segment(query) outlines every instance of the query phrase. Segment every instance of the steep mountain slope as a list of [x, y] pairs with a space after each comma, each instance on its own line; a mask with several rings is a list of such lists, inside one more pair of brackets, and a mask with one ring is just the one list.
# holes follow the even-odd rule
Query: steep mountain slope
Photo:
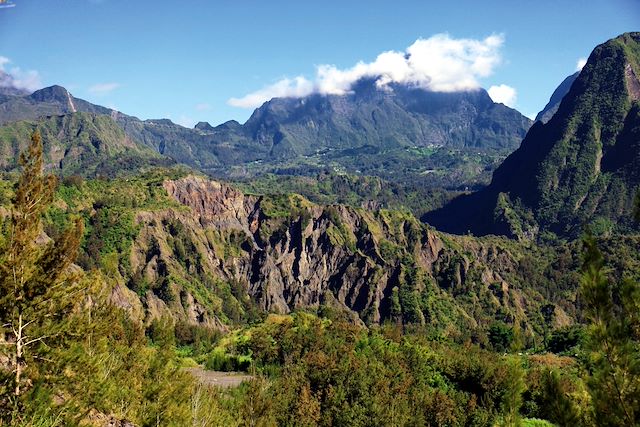
[[[212, 140], [210, 136], [197, 129], [190, 129], [176, 124], [167, 119], [149, 120], [143, 120], [117, 112], [113, 112], [112, 117], [129, 137], [147, 147], [151, 148], [159, 153], [172, 158], [177, 161], [204, 171], [214, 167], [224, 167], [224, 161], [219, 158], [216, 142]], [[252, 160], [253, 156], [247, 155], [247, 161]]]
[[[186, 128], [173, 123], [169, 120], [151, 120], [143, 121], [111, 109], [96, 105], [73, 96], [65, 88], [58, 86], [52, 86], [37, 91], [29, 95], [21, 94], [0, 98], [0, 124], [5, 124], [19, 120], [33, 120], [44, 119], [48, 117], [83, 112], [108, 116], [115, 121], [128, 137], [131, 142], [151, 148], [158, 153], [167, 155], [179, 162], [185, 163], [200, 168], [212, 165], [220, 165], [210, 150], [210, 143], [199, 131]], [[71, 139], [74, 135], [68, 134], [60, 137]]]
[[[502, 105], [493, 103], [485, 90], [453, 93], [439, 93], [401, 85], [391, 85], [387, 91], [378, 89], [372, 81], [360, 81], [349, 94], [341, 96], [311, 95], [301, 99], [290, 98], [274, 99], [260, 106], [242, 128], [233, 123], [225, 125], [227, 131], [234, 127], [234, 132], [221, 137], [234, 153], [251, 146], [251, 154], [256, 156], [255, 162], [226, 169], [223, 176], [239, 178], [270, 172], [302, 175], [315, 174], [326, 168], [357, 174], [374, 175], [393, 182], [416, 183], [429, 187], [462, 188], [487, 184], [489, 172], [516, 147], [530, 125], [531, 121], [516, 111]], [[213, 169], [214, 174], [220, 173], [220, 169]], [[236, 139], [239, 134], [245, 138]]]
[[580, 73], [579, 71], [565, 78], [552, 94], [549, 101], [541, 111], [536, 116], [535, 121], [541, 121], [546, 124], [555, 113], [556, 113], [563, 98], [570, 90], [571, 86]]
[[538, 122], [531, 128], [519, 149], [507, 158], [494, 173], [491, 186], [477, 193], [456, 199], [444, 208], [425, 216], [428, 222], [445, 230], [462, 233], [468, 230], [478, 234], [498, 233], [523, 237], [535, 235], [544, 230], [575, 237], [587, 223], [609, 231], [614, 225], [622, 228], [629, 226], [632, 200], [640, 184], [640, 85], [640, 33], [627, 33], [596, 47], [582, 71], [561, 103], [557, 112], [546, 124]]
[[36, 121], [18, 121], [0, 127], [0, 170], [11, 170], [17, 167], [19, 153], [25, 150], [31, 135], [37, 128], [40, 132], [43, 140], [47, 169], [66, 175], [97, 176], [111, 176], [137, 172], [142, 168], [172, 165], [174, 161], [134, 142], [126, 135], [110, 117], [88, 113], [74, 113], [61, 116], [52, 116]]
[[302, 99], [273, 99], [257, 109], [244, 126], [232, 120], [214, 128], [204, 121], [191, 130], [165, 120], [141, 120], [73, 97], [66, 89], [56, 86], [37, 91], [28, 96], [10, 96], [0, 100], [0, 123], [82, 111], [110, 115], [133, 141], [137, 141], [165, 155], [218, 177], [245, 178], [268, 172], [302, 174], [316, 173], [327, 168], [380, 176], [388, 180], [410, 182], [417, 180], [428, 186], [464, 187], [486, 184], [489, 172], [509, 153], [516, 148], [532, 122], [516, 111], [492, 102], [485, 90], [453, 93], [437, 93], [400, 85], [392, 85], [388, 91], [379, 90], [372, 81], [361, 81], [350, 94], [339, 96], [312, 95]]

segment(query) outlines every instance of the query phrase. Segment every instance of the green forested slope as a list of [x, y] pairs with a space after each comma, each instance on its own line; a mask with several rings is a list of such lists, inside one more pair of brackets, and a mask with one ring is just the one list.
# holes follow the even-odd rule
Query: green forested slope
[[632, 226], [630, 222], [633, 198], [640, 184], [637, 172], [640, 168], [638, 147], [640, 123], [640, 33], [628, 33], [597, 46], [551, 120], [547, 124], [538, 123], [533, 126], [519, 149], [515, 152], [495, 171], [491, 185], [478, 193], [459, 198], [443, 209], [427, 215], [426, 220], [443, 229], [458, 232], [471, 231], [478, 234], [498, 233], [523, 237], [536, 235], [543, 231], [575, 237], [588, 225], [608, 232], [616, 228], [622, 230]]
[[[638, 33], [626, 34], [597, 48], [549, 124], [534, 126], [521, 149], [496, 172], [490, 191], [473, 197], [495, 210], [478, 212], [479, 205], [465, 205], [483, 227], [522, 237], [541, 235], [539, 241], [450, 235], [431, 228], [394, 202], [416, 209], [429, 203], [418, 190], [404, 193], [376, 178], [335, 176], [312, 179], [288, 178], [279, 190], [274, 176], [243, 185], [248, 192], [174, 168], [150, 168], [159, 157], [131, 141], [108, 117], [82, 113], [11, 124], [0, 129], [5, 171], [0, 186], [0, 425], [37, 426], [270, 425], [509, 426], [631, 426], [639, 423], [640, 238], [634, 231], [630, 191], [637, 179], [638, 105]], [[212, 370], [245, 370], [251, 379], [237, 388], [222, 390], [196, 381], [184, 367]], [[565, 240], [544, 231], [572, 237], [588, 221], [599, 236]], [[139, 159], [145, 170], [116, 163], [122, 157]], [[44, 158], [38, 135], [27, 141], [36, 127], [45, 135]], [[64, 179], [42, 175], [44, 165]], [[13, 160], [28, 147], [19, 169]], [[315, 202], [289, 191], [303, 189]], [[380, 199], [389, 206], [374, 206], [369, 199]], [[515, 170], [523, 171], [522, 179], [513, 179]]]
[[[434, 232], [406, 212], [387, 210], [372, 212], [338, 205], [318, 206], [297, 195], [247, 196], [228, 186], [173, 170], [155, 170], [143, 175], [104, 180], [65, 179], [52, 198], [39, 196], [51, 179], [30, 179], [25, 182], [44, 184], [26, 191], [2, 180], [0, 218], [3, 298], [0, 302], [6, 343], [0, 368], [0, 400], [2, 419], [10, 425], [103, 425], [132, 422], [136, 425], [411, 425], [540, 425], [532, 418], [543, 418], [561, 425], [597, 425], [615, 408], [617, 426], [636, 420], [634, 366], [638, 299], [635, 285], [640, 271], [639, 240], [633, 236], [600, 239], [604, 258], [588, 243], [589, 257], [580, 262], [581, 244], [559, 242], [554, 248], [496, 238], [457, 237]], [[222, 391], [199, 384], [181, 368], [199, 363], [206, 369], [247, 369], [254, 379], [237, 389]], [[13, 305], [15, 282], [12, 265], [28, 266], [25, 292], [54, 296], [55, 304], [40, 306], [37, 298]], [[37, 319], [26, 326], [29, 345], [21, 358], [14, 359], [16, 317], [15, 307], [24, 307], [23, 316]], [[39, 221], [18, 222], [21, 200], [39, 200], [46, 238], [33, 239], [41, 230]], [[604, 405], [614, 394], [611, 372], [626, 376], [621, 405]], [[27, 246], [15, 246], [15, 231], [29, 225]], [[578, 282], [595, 292], [578, 294]], [[20, 365], [23, 373], [18, 381], [12, 368]], [[328, 273], [329, 280], [314, 282], [312, 278]], [[622, 357], [607, 363], [611, 350]], [[623, 298], [622, 312], [613, 308]], [[585, 318], [595, 326], [584, 328]]]
[[0, 127], [0, 168], [6, 172], [17, 168], [19, 155], [27, 146], [31, 134], [36, 130], [41, 133], [44, 145], [45, 169], [64, 176], [75, 175], [96, 177], [97, 176], [110, 177], [130, 173], [136, 173], [154, 166], [170, 165], [175, 162], [170, 159], [162, 156], [130, 139], [109, 116], [86, 113], [75, 113], [61, 116], [53, 116], [36, 121], [25, 121], [13, 122]]

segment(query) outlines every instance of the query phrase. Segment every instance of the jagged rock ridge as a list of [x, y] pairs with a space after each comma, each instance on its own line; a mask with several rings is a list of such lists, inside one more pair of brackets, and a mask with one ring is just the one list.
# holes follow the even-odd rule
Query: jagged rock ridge
[[394, 211], [370, 212], [340, 205], [324, 206], [315, 205], [296, 195], [271, 197], [246, 195], [227, 185], [191, 176], [183, 179], [165, 181], [163, 187], [172, 198], [189, 209], [170, 208], [152, 212], [140, 212], [135, 216], [141, 230], [131, 251], [131, 269], [148, 283], [165, 283], [163, 292], [148, 292], [145, 298], [148, 309], [156, 316], [165, 314], [213, 325], [223, 325], [225, 315], [203, 296], [220, 293], [226, 284], [232, 284], [242, 290], [234, 295], [240, 299], [246, 294], [263, 310], [283, 313], [302, 308], [333, 307], [360, 322], [377, 323], [387, 320], [438, 325], [445, 330], [450, 319], [470, 329], [487, 327], [487, 318], [478, 316], [464, 301], [464, 295], [471, 291], [498, 311], [509, 313], [510, 321], [521, 320], [527, 325], [527, 314], [540, 299], [535, 290], [519, 288], [518, 281], [513, 279], [517, 266], [517, 258], [500, 245], [463, 238], [457, 241], [433, 231], [408, 214]]

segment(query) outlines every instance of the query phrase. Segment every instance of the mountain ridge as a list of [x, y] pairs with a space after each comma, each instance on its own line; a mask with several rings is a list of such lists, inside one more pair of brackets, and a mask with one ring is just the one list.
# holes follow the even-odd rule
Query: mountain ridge
[[580, 71], [577, 72], [565, 78], [554, 91], [545, 107], [536, 115], [535, 121], [541, 121], [546, 124], [557, 111], [562, 100], [569, 91], [573, 83], [579, 75]]
[[45, 161], [45, 169], [64, 176], [75, 175], [86, 177], [104, 176], [109, 177], [140, 171], [150, 167], [175, 165], [174, 161], [157, 153], [149, 148], [140, 145], [127, 136], [109, 116], [94, 113], [76, 112], [62, 115], [54, 115], [38, 120], [24, 120], [10, 123], [0, 127], [0, 170], [11, 171], [18, 167], [19, 153], [25, 150], [32, 133], [38, 130], [42, 136]]
[[[491, 148], [507, 148], [517, 146], [524, 133], [504, 131], [504, 139], [499, 141], [485, 130], [488, 124], [498, 128], [501, 123], [491, 120], [490, 114], [497, 110], [500, 115], [508, 115], [516, 111], [501, 104], [494, 103], [484, 89], [450, 93], [429, 91], [404, 85], [393, 84], [386, 90], [381, 90], [375, 86], [375, 81], [360, 81], [348, 95], [311, 95], [304, 98], [275, 98], [265, 103], [254, 112], [244, 125], [255, 139], [265, 143], [269, 136], [275, 140], [279, 131], [286, 137], [294, 125], [301, 129], [298, 134], [308, 135], [305, 140], [327, 140], [333, 131], [340, 134], [341, 127], [343, 133], [353, 137], [353, 141], [348, 141], [348, 148], [367, 144], [385, 146], [390, 139], [401, 145], [427, 146], [431, 145], [468, 146]], [[451, 115], [459, 115], [462, 132], [437, 121], [447, 121]], [[513, 115], [513, 119], [521, 122], [521, 129], [528, 128], [531, 121], [518, 113], [519, 117]], [[399, 116], [400, 124], [396, 125], [393, 119], [400, 111], [408, 113], [406, 117]], [[472, 123], [478, 125], [476, 132], [471, 135], [465, 133]], [[347, 124], [358, 129], [360, 134], [350, 135]]]
[[[219, 178], [228, 179], [245, 178], [263, 173], [289, 171], [294, 174], [315, 174], [326, 168], [341, 169], [358, 174], [378, 175], [386, 179], [418, 180], [426, 185], [438, 185], [440, 179], [455, 187], [481, 184], [486, 177], [486, 167], [490, 170], [516, 146], [532, 122], [517, 111], [493, 102], [484, 89], [469, 92], [440, 93], [399, 85], [391, 85], [388, 91], [379, 90], [372, 81], [360, 81], [349, 95], [339, 96], [312, 95], [306, 98], [274, 98], [255, 110], [245, 124], [231, 121], [215, 126], [201, 122], [192, 129], [185, 128], [165, 119], [143, 120], [76, 98], [60, 85], [38, 90], [31, 95], [0, 100], [0, 123], [21, 119], [33, 119], [77, 111], [108, 115], [114, 119], [130, 138], [167, 156]], [[427, 179], [423, 176], [433, 170], [438, 172]]]

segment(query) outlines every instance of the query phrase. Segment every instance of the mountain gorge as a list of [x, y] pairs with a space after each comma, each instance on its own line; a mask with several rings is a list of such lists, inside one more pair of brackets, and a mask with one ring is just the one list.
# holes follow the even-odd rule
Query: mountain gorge
[[633, 198], [640, 184], [637, 173], [639, 167], [637, 145], [638, 140], [640, 87], [640, 33], [628, 33], [597, 47], [590, 56], [587, 63], [560, 104], [556, 114], [545, 124], [539, 121], [529, 131], [520, 148], [510, 155], [494, 173], [490, 186], [474, 194], [460, 197], [438, 211], [426, 215], [425, 219], [438, 228], [459, 233], [470, 231], [476, 234], [502, 234], [521, 237], [531, 237], [547, 231], [566, 236], [578, 236], [586, 224], [604, 232], [631, 227]]
[[[510, 243], [444, 235], [419, 222], [403, 207], [440, 206], [449, 198], [437, 195], [425, 203], [423, 193], [383, 192], [384, 180], [336, 178], [308, 193], [322, 203], [314, 203], [301, 196], [270, 190], [274, 182], [261, 176], [246, 195], [229, 185], [185, 175], [184, 169], [154, 170], [158, 167], [172, 167], [174, 160], [207, 172], [224, 169], [223, 175], [250, 174], [282, 168], [293, 175], [306, 173], [300, 167], [339, 165], [348, 170], [395, 174], [389, 165], [409, 169], [425, 178], [423, 160], [447, 149], [455, 157], [482, 152], [504, 153], [515, 148], [531, 122], [516, 111], [492, 101], [485, 90], [442, 94], [396, 84], [380, 91], [372, 81], [361, 81], [349, 95], [274, 99], [257, 109], [244, 125], [232, 121], [215, 127], [201, 121], [191, 130], [165, 120], [141, 120], [76, 98], [58, 85], [29, 94], [7, 95], [0, 104], [2, 170], [16, 170], [18, 157], [34, 129], [42, 134], [47, 169], [63, 176], [77, 175], [90, 179], [84, 184], [64, 183], [60, 204], [50, 218], [51, 231], [56, 234], [57, 220], [68, 215], [81, 215], [91, 225], [84, 242], [81, 266], [89, 271], [108, 261], [120, 293], [114, 298], [135, 311], [138, 319], [147, 323], [163, 315], [222, 329], [247, 317], [251, 310], [286, 313], [300, 309], [331, 306], [368, 325], [393, 320], [405, 323], [444, 325], [448, 317], [465, 328], [482, 334], [494, 320], [519, 326], [533, 339], [540, 324], [530, 316], [542, 304], [551, 304], [567, 325], [575, 320], [572, 305], [535, 287], [527, 287], [520, 271], [526, 252], [535, 249]], [[564, 80], [540, 116], [551, 118], [537, 122], [527, 133], [522, 145], [495, 171], [490, 187], [461, 197], [423, 217], [437, 229], [456, 233], [499, 234], [527, 239], [548, 231], [564, 236], [576, 236], [585, 222], [610, 231], [615, 224], [630, 227], [631, 200], [638, 183], [636, 169], [638, 130], [638, 33], [630, 33], [596, 47], [583, 71]], [[356, 188], [349, 205], [331, 204], [345, 188]], [[115, 178], [121, 187], [95, 181], [94, 177]], [[485, 305], [481, 313], [469, 305], [469, 297]], [[292, 188], [310, 188], [308, 181], [291, 181]], [[391, 211], [371, 194], [397, 209]], [[402, 162], [393, 156], [399, 152], [405, 153]]]

